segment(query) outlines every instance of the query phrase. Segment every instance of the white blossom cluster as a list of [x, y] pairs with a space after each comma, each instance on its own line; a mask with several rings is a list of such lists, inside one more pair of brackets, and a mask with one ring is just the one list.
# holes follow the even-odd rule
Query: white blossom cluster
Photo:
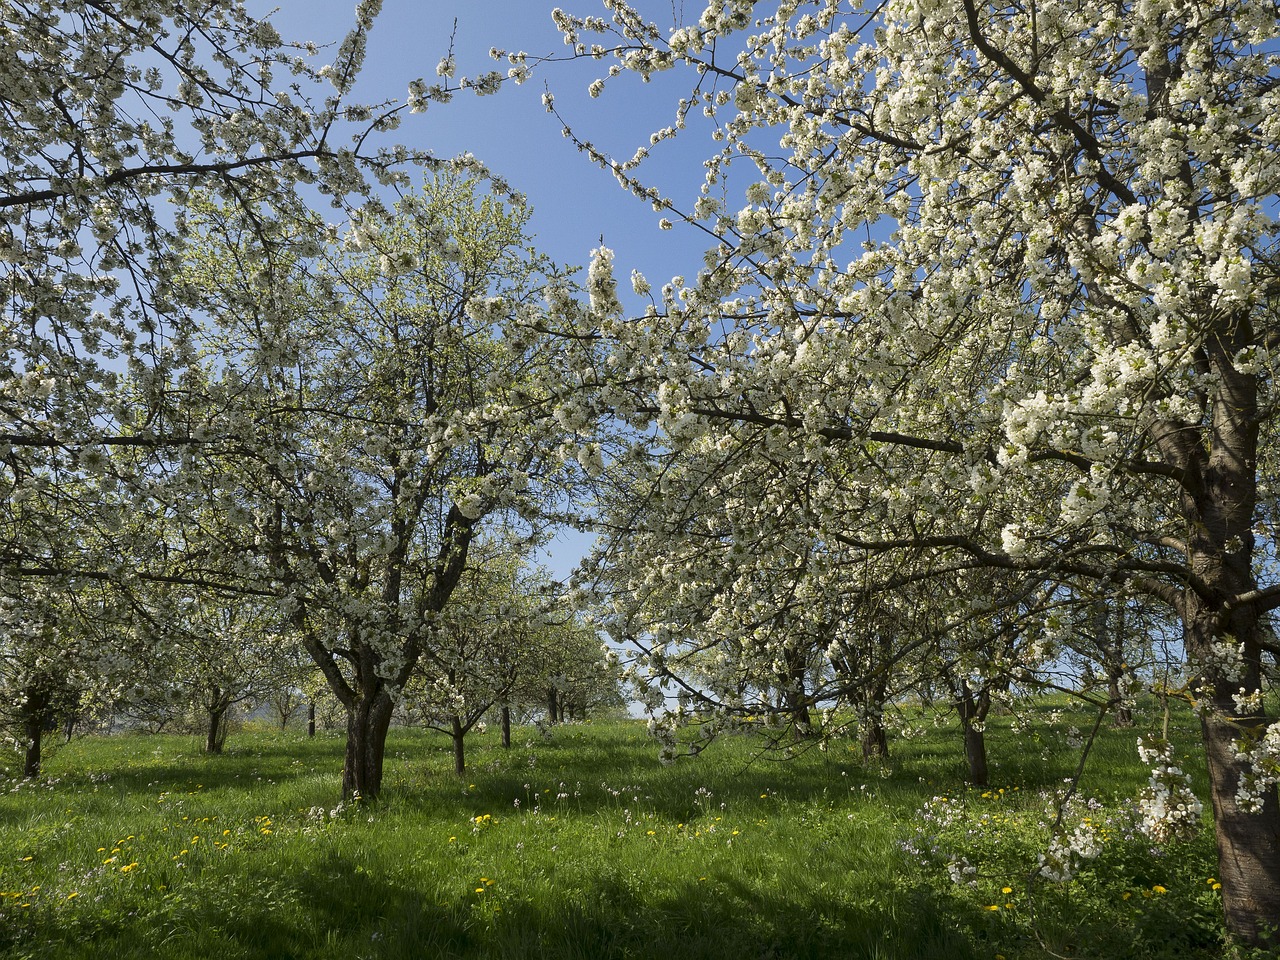
[[1187, 839], [1199, 830], [1202, 805], [1192, 791], [1190, 776], [1174, 763], [1171, 743], [1155, 738], [1138, 738], [1138, 750], [1141, 760], [1152, 769], [1148, 785], [1139, 796], [1138, 803], [1142, 817], [1140, 830], [1158, 844]]
[[1037, 862], [1037, 874], [1050, 881], [1062, 883], [1071, 880], [1079, 870], [1082, 864], [1097, 857], [1103, 850], [1097, 834], [1097, 828], [1090, 820], [1083, 820], [1069, 832], [1061, 831], [1052, 838], [1048, 850], [1039, 856]]
[[1246, 735], [1234, 743], [1235, 757], [1244, 765], [1238, 777], [1235, 799], [1241, 810], [1252, 813], [1261, 812], [1265, 803], [1274, 799], [1275, 786], [1280, 782], [1280, 729], [1275, 722], [1269, 724], [1261, 735]]

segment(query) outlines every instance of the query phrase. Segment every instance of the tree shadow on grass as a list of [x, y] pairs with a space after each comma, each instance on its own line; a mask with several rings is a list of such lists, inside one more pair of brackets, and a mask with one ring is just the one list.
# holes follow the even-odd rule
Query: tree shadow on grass
[[[3, 938], [6, 956], [68, 960], [105, 956], [127, 960], [483, 960], [838, 960], [987, 960], [998, 953], [1045, 956], [1022, 932], [1000, 924], [1002, 917], [959, 905], [922, 887], [884, 889], [769, 889], [740, 876], [718, 874], [677, 883], [655, 883], [645, 876], [601, 871], [589, 888], [538, 889], [534, 894], [515, 884], [442, 894], [429, 878], [420, 882], [370, 872], [359, 858], [333, 854], [303, 873], [248, 872], [220, 877], [217, 885], [158, 900], [153, 911], [82, 915], [71, 928], [36, 919]], [[1072, 956], [1129, 958], [1214, 956], [1210, 943], [1166, 940], [1174, 918], [1160, 918], [1161, 931], [1113, 930], [1101, 922], [1050, 930], [1052, 945]]]
[[492, 929], [492, 942], [474, 956], [613, 958], [633, 960], [795, 960], [919, 958], [945, 957], [960, 960], [977, 956], [925, 900], [911, 903], [909, 920], [896, 916], [887, 903], [823, 901], [806, 894], [776, 897], [739, 881], [722, 879], [714, 883], [691, 883], [651, 895], [604, 882], [591, 901], [563, 902], [546, 911], [516, 903]]
[[953, 928], [927, 892], [888, 891], [881, 897], [827, 899], [811, 891], [769, 893], [736, 878], [690, 882], [658, 889], [602, 875], [586, 896], [573, 896], [569, 889], [549, 903], [531, 903], [516, 890], [501, 892], [489, 887], [435, 903], [430, 893], [377, 881], [350, 864], [334, 859], [324, 868], [296, 881], [301, 901], [309, 905], [309, 926], [330, 932], [329, 946], [342, 948], [347, 954], [387, 960], [406, 958], [554, 958], [566, 960], [793, 960], [911, 960], [916, 957], [967, 960], [981, 955]]

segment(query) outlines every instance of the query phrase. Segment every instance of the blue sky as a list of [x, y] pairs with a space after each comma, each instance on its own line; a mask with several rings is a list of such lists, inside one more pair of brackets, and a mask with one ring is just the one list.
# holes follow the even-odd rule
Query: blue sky
[[[445, 158], [469, 151], [528, 197], [533, 209], [532, 229], [538, 249], [561, 263], [584, 265], [601, 239], [614, 250], [621, 291], [630, 294], [628, 276], [638, 268], [657, 288], [675, 275], [694, 275], [700, 265], [706, 237], [689, 227], [659, 230], [659, 214], [624, 190], [561, 135], [562, 122], [542, 108], [542, 94], [550, 89], [562, 116], [580, 134], [625, 160], [657, 129], [671, 123], [679, 96], [688, 93], [689, 75], [665, 75], [649, 85], [624, 76], [595, 100], [586, 93], [589, 83], [607, 69], [608, 60], [545, 64], [523, 86], [508, 85], [491, 97], [459, 94], [449, 105], [433, 104], [424, 114], [407, 115], [394, 140]], [[368, 58], [355, 98], [367, 102], [405, 98], [409, 81], [420, 77], [436, 83], [435, 66], [449, 50], [451, 34], [460, 77], [507, 66], [489, 59], [490, 47], [526, 51], [531, 57], [568, 52], [550, 17], [555, 5], [577, 15], [605, 15], [599, 0], [490, 0], [386, 0], [370, 37]], [[354, 23], [354, 0], [280, 0], [276, 5], [249, 0], [251, 10], [276, 10], [269, 18], [286, 40], [337, 44]], [[702, 181], [702, 160], [715, 150], [704, 131], [690, 130], [654, 157], [661, 187], [688, 209]], [[565, 577], [585, 550], [590, 538], [565, 532], [551, 545], [542, 561], [559, 577]], [[671, 21], [673, 6], [665, 6], [665, 18]], [[660, 3], [653, 16], [662, 24]]]
[[[638, 267], [657, 286], [676, 274], [696, 272], [706, 241], [691, 229], [659, 231], [657, 213], [622, 190], [613, 177], [595, 166], [561, 135], [561, 122], [542, 107], [541, 95], [550, 88], [564, 117], [580, 132], [625, 160], [658, 128], [671, 122], [684, 76], [646, 85], [628, 78], [593, 101], [585, 92], [589, 82], [607, 69], [608, 61], [546, 64], [524, 85], [507, 84], [498, 94], [484, 98], [465, 92], [446, 105], [433, 104], [426, 113], [406, 116], [394, 139], [445, 157], [469, 151], [527, 195], [534, 209], [533, 229], [540, 249], [563, 263], [584, 264], [601, 237], [616, 251], [620, 277]], [[371, 34], [368, 59], [355, 98], [371, 102], [389, 97], [404, 99], [409, 81], [420, 77], [436, 83], [435, 66], [448, 49], [456, 18], [455, 52], [460, 76], [508, 66], [488, 58], [490, 47], [526, 51], [532, 56], [568, 52], [550, 17], [557, 3], [544, 0], [387, 0]], [[354, 0], [281, 0], [270, 18], [285, 38], [336, 44], [353, 22]], [[692, 201], [702, 180], [701, 160], [711, 152], [709, 139], [700, 135], [668, 152], [663, 185]], [[598, 0], [559, 0], [564, 9], [579, 14], [604, 14]], [[272, 9], [266, 3], [251, 2], [251, 8]]]

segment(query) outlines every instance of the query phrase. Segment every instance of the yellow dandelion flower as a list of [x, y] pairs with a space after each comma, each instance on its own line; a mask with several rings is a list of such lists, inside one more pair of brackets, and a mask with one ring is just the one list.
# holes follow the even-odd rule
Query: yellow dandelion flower
[[134, 862], [127, 865], [121, 867], [120, 870], [122, 873], [126, 873], [132, 870], [138, 866], [138, 862]]
[[1167, 892], [1167, 890], [1164, 886], [1160, 885], [1155, 885], [1151, 888], [1153, 893], [1159, 894], [1163, 894]]
[[988, 911], [999, 911], [1000, 908], [999, 905], [993, 904], [991, 905], [987, 905], [984, 909]]

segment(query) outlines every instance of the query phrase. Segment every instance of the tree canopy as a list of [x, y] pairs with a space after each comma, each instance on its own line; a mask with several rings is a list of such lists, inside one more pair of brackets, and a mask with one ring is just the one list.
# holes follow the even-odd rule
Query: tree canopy
[[[1280, 850], [1269, 719], [1260, 706], [1271, 646], [1261, 618], [1280, 602], [1273, 552], [1276, 306], [1277, 15], [1254, 3], [1062, 3], [1004, 6], [975, 3], [717, 2], [666, 30], [626, 3], [609, 3], [610, 19], [557, 15], [576, 55], [613, 61], [592, 90], [685, 68], [690, 82], [673, 127], [653, 133], [652, 148], [704, 126], [713, 140], [700, 197], [687, 208], [644, 180], [647, 148], [621, 163], [584, 140], [582, 146], [640, 196], [714, 237], [698, 275], [666, 287], [644, 319], [599, 327], [616, 358], [639, 357], [623, 412], [634, 426], [649, 429], [633, 489], [607, 553], [619, 623], [640, 617], [657, 676], [669, 668], [669, 643], [727, 644], [772, 672], [795, 620], [820, 622], [858, 593], [900, 605], [903, 586], [977, 569], [1031, 573], [1049, 583], [1160, 601], [1182, 619], [1192, 699], [1203, 714], [1229, 928], [1248, 937], [1280, 913]], [[1045, 642], [1024, 645], [1019, 666], [1031, 672], [1050, 663], [1071, 621], [1044, 603], [1038, 631]], [[989, 598], [967, 596], [950, 615], [981, 609]]]

